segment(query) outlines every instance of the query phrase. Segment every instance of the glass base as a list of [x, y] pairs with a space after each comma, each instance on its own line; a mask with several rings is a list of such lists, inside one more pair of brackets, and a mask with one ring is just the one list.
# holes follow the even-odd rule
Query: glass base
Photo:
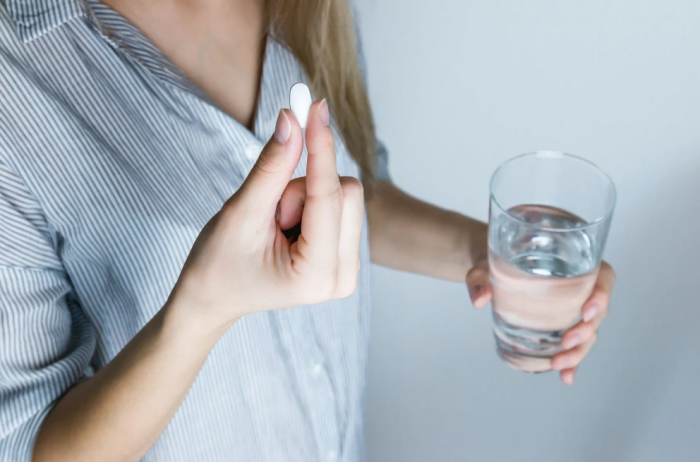
[[543, 373], [551, 370], [551, 358], [562, 350], [561, 338], [566, 330], [548, 331], [537, 331], [520, 328], [507, 323], [494, 312], [494, 333], [498, 355], [510, 366], [517, 370], [534, 373]]

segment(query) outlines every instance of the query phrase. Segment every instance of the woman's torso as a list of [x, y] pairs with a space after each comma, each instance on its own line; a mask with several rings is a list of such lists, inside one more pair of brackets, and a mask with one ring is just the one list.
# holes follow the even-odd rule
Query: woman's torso
[[[108, 8], [92, 3], [101, 33], [84, 17], [71, 18], [25, 45], [21, 43], [4, 8], [0, 8], [0, 111], [6, 115], [0, 119], [0, 159], [16, 173], [41, 208], [57, 252], [87, 323], [72, 326], [83, 331], [74, 338], [94, 339], [96, 347], [87, 370], [97, 370], [111, 360], [165, 302], [199, 230], [240, 185], [272, 132], [279, 109], [286, 106], [290, 85], [306, 78], [299, 64], [287, 50], [270, 38], [267, 42], [257, 111], [252, 133], [212, 105], [135, 29]], [[215, 347], [180, 409], [144, 461], [227, 460], [362, 460], [362, 407], [369, 315], [369, 256], [365, 229], [361, 250], [362, 268], [357, 291], [347, 299], [246, 316], [227, 332]], [[357, 176], [357, 167], [348, 155], [340, 138], [335, 136], [339, 174]], [[303, 157], [294, 176], [304, 176], [306, 162]]]

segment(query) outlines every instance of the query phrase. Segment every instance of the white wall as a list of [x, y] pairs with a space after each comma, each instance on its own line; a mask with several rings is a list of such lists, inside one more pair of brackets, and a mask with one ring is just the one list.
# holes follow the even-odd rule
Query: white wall
[[[487, 215], [488, 178], [499, 163], [514, 155], [539, 149], [562, 150], [587, 157], [612, 175], [620, 193], [606, 255], [619, 274], [610, 316], [602, 328], [600, 340], [584, 363], [572, 388], [563, 387], [555, 374], [529, 375], [512, 371], [496, 359], [490, 329], [490, 312], [472, 310], [463, 286], [375, 267], [375, 304], [366, 418], [369, 455], [372, 461], [597, 461], [700, 461], [700, 454], [700, 179], [700, 3], [693, 0], [431, 0], [358, 0], [369, 71], [369, 83], [379, 134], [392, 152], [391, 171], [397, 184], [416, 196], [485, 220]], [[416, 88], [430, 88], [429, 94], [415, 100], [411, 95]]]

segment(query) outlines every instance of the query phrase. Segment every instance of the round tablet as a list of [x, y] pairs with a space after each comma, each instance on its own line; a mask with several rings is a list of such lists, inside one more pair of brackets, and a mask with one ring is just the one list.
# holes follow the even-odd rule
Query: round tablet
[[290, 93], [290, 108], [297, 119], [302, 129], [306, 128], [309, 112], [312, 102], [310, 91], [307, 85], [303, 83], [297, 83], [292, 86]]

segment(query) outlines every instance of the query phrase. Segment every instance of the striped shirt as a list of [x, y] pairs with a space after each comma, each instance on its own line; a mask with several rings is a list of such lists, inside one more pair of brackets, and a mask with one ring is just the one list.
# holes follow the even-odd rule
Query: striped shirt
[[[104, 367], [164, 304], [200, 229], [241, 184], [273, 131], [279, 109], [287, 105], [290, 85], [307, 79], [298, 61], [272, 37], [267, 39], [259, 99], [252, 132], [221, 111], [121, 15], [93, 0], [0, 0], [0, 461], [29, 461], [38, 430], [49, 410], [70, 387]], [[364, 461], [362, 418], [370, 304], [367, 231], [365, 226], [360, 253], [363, 262], [357, 291], [347, 299], [244, 316], [215, 346], [177, 413], [143, 461]], [[357, 176], [358, 172], [334, 126], [339, 174]], [[380, 147], [379, 178], [386, 178], [386, 152]], [[305, 153], [294, 176], [305, 175]]]

